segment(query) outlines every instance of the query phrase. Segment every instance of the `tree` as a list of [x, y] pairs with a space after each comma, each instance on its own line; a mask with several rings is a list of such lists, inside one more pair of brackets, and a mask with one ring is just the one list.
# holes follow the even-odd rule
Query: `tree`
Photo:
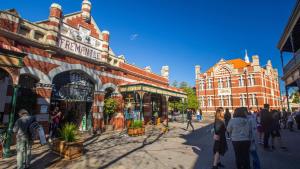
[[111, 98], [108, 98], [104, 100], [104, 113], [106, 118], [106, 122], [107, 124], [109, 123], [109, 119], [111, 119], [111, 117], [115, 112], [117, 108], [117, 101], [115, 99]]
[[293, 98], [292, 103], [300, 103], [300, 99], [299, 92], [295, 92], [294, 94], [293, 92]]
[[175, 81], [173, 81], [172, 86], [174, 87], [178, 87], [178, 83], [175, 79]]
[[189, 87], [188, 83], [183, 81], [184, 82], [180, 82], [179, 87], [180, 88], [182, 89], [187, 88]]
[[179, 102], [181, 101], [172, 102], [169, 104], [172, 109], [176, 108], [180, 110], [188, 108], [191, 109], [197, 110], [199, 107], [199, 102], [197, 100], [196, 94], [194, 89], [191, 86], [190, 88], [187, 82], [182, 82], [180, 83], [180, 87], [187, 95], [187, 102], [183, 103]]

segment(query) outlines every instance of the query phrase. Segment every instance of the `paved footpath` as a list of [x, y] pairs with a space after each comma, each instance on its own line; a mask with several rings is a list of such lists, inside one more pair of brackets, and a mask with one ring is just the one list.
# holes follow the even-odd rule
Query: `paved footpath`
[[[47, 146], [42, 146], [35, 145], [33, 151], [33, 158], [31, 168], [35, 169], [48, 168], [85, 169], [92, 168], [129, 169], [210, 169], [212, 161], [212, 146], [213, 142], [212, 138], [210, 121], [205, 121], [200, 123], [194, 123], [196, 130], [193, 132], [188, 132], [184, 129], [186, 124], [174, 122], [169, 124], [171, 129], [168, 133], [162, 134], [161, 130], [152, 127], [148, 128], [146, 136], [136, 137], [129, 137], [122, 133], [106, 134], [92, 139], [85, 143], [86, 152], [83, 157], [70, 161], [62, 159], [50, 151]], [[259, 154], [262, 164], [262, 169], [296, 169], [300, 168], [300, 146], [298, 146], [300, 141], [300, 131], [291, 132], [284, 130], [282, 133], [284, 142], [289, 151], [276, 150], [272, 152], [266, 152], [259, 146]], [[225, 165], [227, 169], [235, 169], [235, 161], [231, 143], [228, 141], [229, 149], [222, 161]], [[16, 162], [14, 157], [0, 160], [0, 168], [15, 168]]]

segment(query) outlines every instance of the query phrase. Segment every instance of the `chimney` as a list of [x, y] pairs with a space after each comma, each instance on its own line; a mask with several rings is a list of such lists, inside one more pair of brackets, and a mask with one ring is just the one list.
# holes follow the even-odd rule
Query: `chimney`
[[162, 76], [167, 79], [169, 79], [169, 66], [162, 66], [161, 72], [161, 76]]
[[200, 65], [196, 65], [195, 68], [195, 79], [197, 80], [198, 79], [198, 75], [201, 73], [201, 69]]
[[58, 39], [58, 33], [60, 26], [60, 24], [62, 16], [62, 9], [60, 5], [56, 3], [54, 3], [50, 6], [49, 23], [49, 30], [46, 37], [47, 41], [50, 45], [56, 45], [56, 43]]
[[108, 31], [104, 30], [103, 32], [102, 30], [102, 40], [103, 38], [102, 45], [102, 58], [101, 56], [102, 61], [107, 61], [107, 60], [109, 56], [109, 39], [110, 33]]
[[83, 0], [82, 5], [82, 17], [86, 22], [90, 22], [91, 18], [91, 2], [88, 0]]
[[252, 65], [255, 66], [259, 66], [260, 62], [259, 64], [259, 56], [257, 55], [253, 55], [252, 58]]
[[143, 69], [147, 72], [152, 72], [152, 71], [150, 66], [147, 66]]

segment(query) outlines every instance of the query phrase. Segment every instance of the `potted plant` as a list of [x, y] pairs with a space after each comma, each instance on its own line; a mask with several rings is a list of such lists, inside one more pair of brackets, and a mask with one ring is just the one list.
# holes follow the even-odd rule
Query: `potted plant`
[[71, 123], [66, 123], [60, 131], [60, 138], [53, 141], [52, 149], [54, 152], [67, 159], [73, 159], [82, 156], [83, 152], [83, 141], [78, 139], [77, 138], [77, 127], [75, 124]]
[[145, 127], [143, 125], [143, 121], [141, 120], [134, 120], [131, 124], [131, 126], [129, 127], [127, 132], [129, 136], [137, 136], [144, 135], [145, 133]]
[[106, 124], [106, 127], [111, 128], [112, 131], [112, 125], [108, 125], [110, 124], [109, 122], [113, 115], [114, 115], [117, 108], [117, 101], [115, 99], [111, 98], [108, 98], [104, 100], [104, 116]]

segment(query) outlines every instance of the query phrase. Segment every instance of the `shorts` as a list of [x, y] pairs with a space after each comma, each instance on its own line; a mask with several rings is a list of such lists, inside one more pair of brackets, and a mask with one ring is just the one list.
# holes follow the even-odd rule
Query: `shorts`
[[272, 138], [279, 137], [281, 137], [280, 132], [279, 130], [273, 130], [271, 133]]

